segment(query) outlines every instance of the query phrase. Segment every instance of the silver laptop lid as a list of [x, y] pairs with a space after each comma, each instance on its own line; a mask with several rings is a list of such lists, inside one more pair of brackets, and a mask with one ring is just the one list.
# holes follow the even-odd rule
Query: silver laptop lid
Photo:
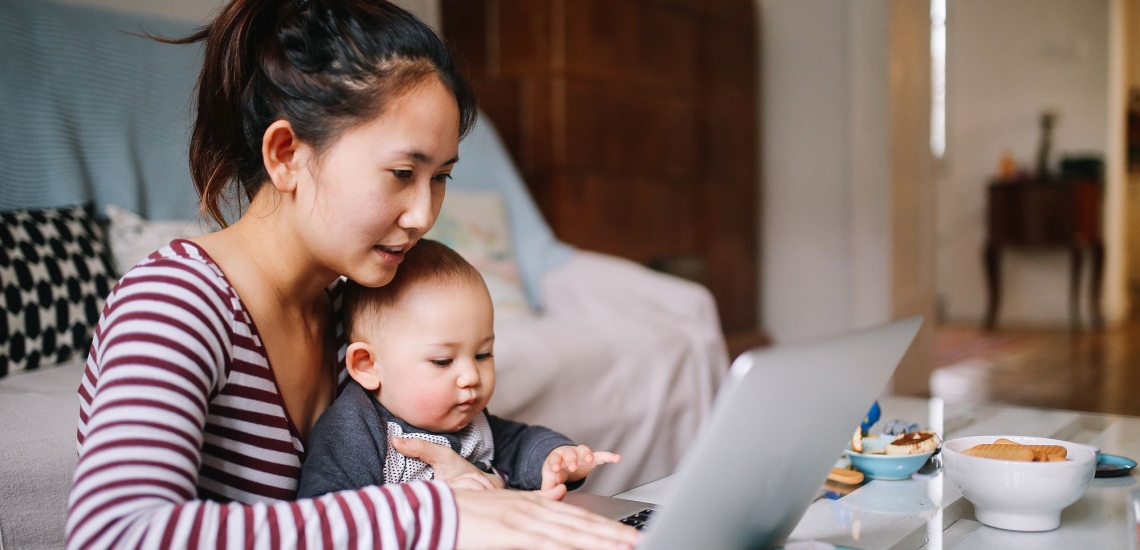
[[682, 463], [668, 494], [656, 513], [643, 548], [658, 550], [709, 548], [729, 550], [763, 548], [784, 542], [817, 494], [855, 427], [859, 425], [874, 400], [880, 395], [922, 324], [922, 317], [913, 317], [891, 324], [803, 346], [750, 350], [733, 362], [731, 380], [720, 390], [711, 416]]

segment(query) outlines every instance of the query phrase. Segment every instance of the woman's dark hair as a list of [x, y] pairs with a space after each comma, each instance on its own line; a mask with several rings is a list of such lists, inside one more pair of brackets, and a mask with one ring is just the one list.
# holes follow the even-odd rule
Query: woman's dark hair
[[434, 74], [455, 96], [460, 120], [460, 139], [473, 127], [477, 114], [474, 93], [457, 71], [447, 48], [433, 30], [408, 12], [384, 0], [233, 0], [206, 26], [186, 38], [158, 40], [178, 44], [205, 42], [203, 63], [197, 86], [197, 112], [189, 152], [191, 173], [200, 197], [200, 210], [225, 228], [227, 224], [222, 209], [231, 182], [237, 185], [231, 198], [251, 200], [267, 177], [261, 154], [263, 133], [275, 120], [287, 120], [300, 139], [320, 151], [345, 131], [377, 117], [388, 99]]

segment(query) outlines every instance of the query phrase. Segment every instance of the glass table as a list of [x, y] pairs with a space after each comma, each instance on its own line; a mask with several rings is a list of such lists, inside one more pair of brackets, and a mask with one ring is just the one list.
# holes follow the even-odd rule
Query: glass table
[[[1095, 550], [1134, 549], [1135, 523], [1129, 516], [1129, 493], [1140, 488], [1135, 470], [1131, 475], [1113, 478], [1095, 478], [1085, 496], [1062, 512], [1061, 526], [1056, 530], [1037, 533], [1012, 532], [989, 527], [975, 521], [973, 507], [941, 473], [899, 481], [873, 480], [838, 500], [820, 498], [812, 503], [791, 535], [791, 540], [814, 540], [866, 550], [967, 550], [1001, 548], [1017, 549], [1028, 548]], [[944, 434], [946, 439], [976, 435], [1015, 435], [1049, 437], [1099, 447], [1102, 452], [1140, 459], [1140, 417], [1133, 417], [988, 404], [943, 404], [943, 400], [887, 396], [879, 399], [884, 419], [907, 419]], [[614, 496], [658, 504], [668, 491], [669, 476]]]

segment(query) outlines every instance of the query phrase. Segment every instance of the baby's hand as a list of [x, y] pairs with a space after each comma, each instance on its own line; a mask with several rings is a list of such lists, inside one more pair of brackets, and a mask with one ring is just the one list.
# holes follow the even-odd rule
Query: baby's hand
[[583, 479], [597, 466], [606, 463], [618, 463], [622, 457], [615, 453], [600, 451], [595, 452], [585, 445], [563, 446], [555, 448], [548, 456], [543, 465], [541, 489], [546, 490], [558, 485]]

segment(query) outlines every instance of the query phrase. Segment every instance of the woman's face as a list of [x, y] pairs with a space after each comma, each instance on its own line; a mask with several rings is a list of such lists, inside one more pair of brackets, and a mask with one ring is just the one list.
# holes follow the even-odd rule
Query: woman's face
[[458, 156], [459, 115], [454, 96], [437, 78], [429, 77], [388, 101], [380, 115], [374, 120], [346, 131], [312, 163], [297, 187], [297, 219], [300, 237], [322, 265], [367, 287], [381, 286], [390, 282], [407, 248], [415, 244], [434, 224], [444, 199], [445, 185]]

